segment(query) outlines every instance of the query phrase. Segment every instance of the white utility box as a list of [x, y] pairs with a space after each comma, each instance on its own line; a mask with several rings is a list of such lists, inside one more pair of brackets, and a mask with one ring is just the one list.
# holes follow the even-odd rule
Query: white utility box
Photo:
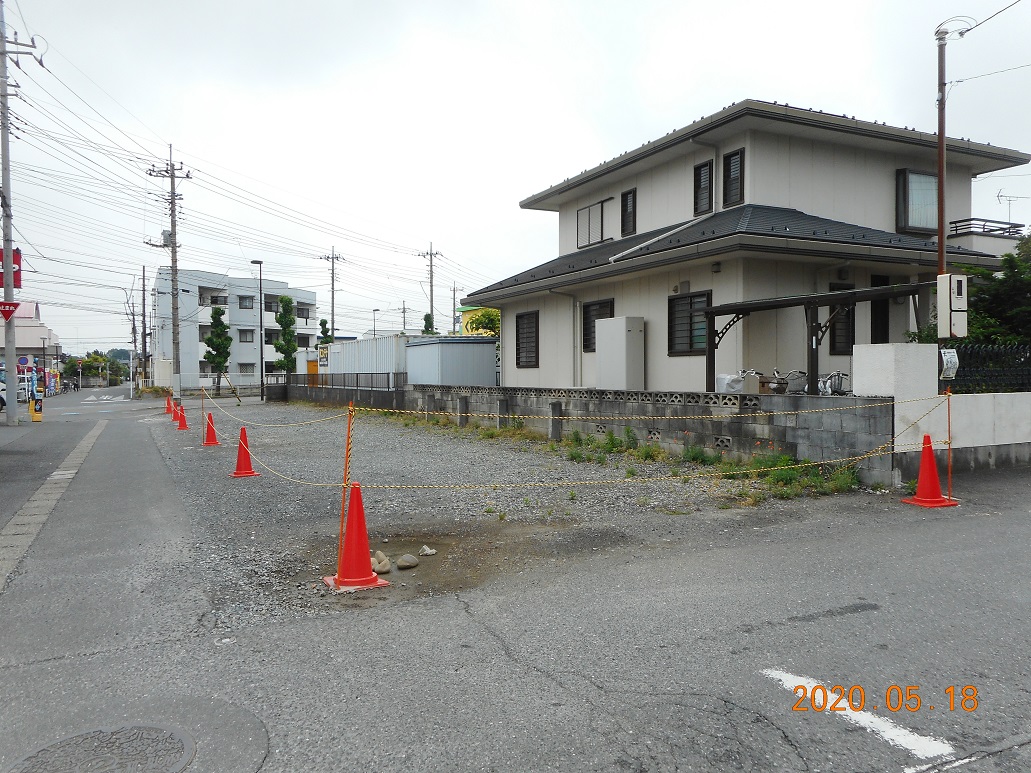
[[643, 391], [645, 387], [645, 360], [644, 317], [616, 317], [595, 320], [596, 359], [596, 389], [627, 391]]

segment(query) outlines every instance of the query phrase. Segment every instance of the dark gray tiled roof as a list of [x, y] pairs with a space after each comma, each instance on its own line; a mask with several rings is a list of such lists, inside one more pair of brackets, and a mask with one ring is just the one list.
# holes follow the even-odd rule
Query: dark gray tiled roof
[[[867, 248], [878, 247], [896, 250], [910, 250], [926, 253], [928, 258], [936, 253], [936, 241], [813, 216], [794, 209], [755, 205], [742, 205], [716, 214], [579, 250], [559, 257], [471, 293], [469, 297], [515, 287], [528, 283], [607, 265], [612, 257], [621, 256], [618, 262], [627, 272], [634, 269], [634, 259], [732, 236], [746, 235], [789, 238], [817, 243], [851, 244], [864, 247], [864, 259], [877, 259], [867, 253]], [[948, 254], [955, 257], [990, 258], [994, 256], [960, 247], [947, 245]]]

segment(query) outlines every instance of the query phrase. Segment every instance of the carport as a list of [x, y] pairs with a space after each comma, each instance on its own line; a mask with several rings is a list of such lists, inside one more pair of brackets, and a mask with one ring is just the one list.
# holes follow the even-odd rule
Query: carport
[[[714, 393], [716, 386], [716, 372], [715, 355], [720, 342], [733, 326], [752, 313], [800, 306], [805, 308], [806, 328], [807, 372], [808, 394], [818, 395], [819, 348], [833, 321], [855, 307], [857, 303], [917, 295], [921, 290], [936, 287], [936, 282], [930, 281], [883, 287], [833, 291], [824, 293], [736, 302], [707, 307], [698, 310], [706, 316], [706, 391]], [[828, 307], [830, 311], [826, 320], [820, 323], [819, 312], [820, 307]], [[732, 316], [729, 320], [717, 331], [717, 317]]]

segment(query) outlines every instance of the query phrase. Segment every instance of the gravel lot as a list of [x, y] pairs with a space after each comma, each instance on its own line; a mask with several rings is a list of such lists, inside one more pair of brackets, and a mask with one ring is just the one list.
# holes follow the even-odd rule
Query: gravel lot
[[[164, 413], [147, 419], [195, 524], [194, 571], [201, 571], [216, 609], [213, 627], [227, 629], [276, 616], [313, 615], [398, 602], [478, 586], [506, 573], [541, 571], [598, 551], [625, 552], [629, 547], [646, 559], [648, 548], [674, 542], [702, 548], [722, 544], [738, 531], [806, 517], [808, 510], [828, 508], [832, 499], [764, 503], [755, 507], [736, 507], [733, 494], [749, 484], [702, 477], [685, 482], [678, 477], [703, 468], [641, 461], [613, 453], [606, 465], [571, 462], [542, 442], [479, 438], [475, 432], [406, 423], [374, 412], [358, 411], [354, 423], [350, 478], [361, 483], [371, 546], [395, 560], [426, 545], [439, 551], [411, 570], [390, 572], [391, 588], [341, 594], [329, 593], [320, 577], [335, 574], [347, 412], [309, 404], [208, 402], [222, 446], [202, 447], [203, 427], [199, 400], [186, 403], [191, 430], [180, 432]], [[240, 425], [246, 426], [254, 467], [262, 477], [234, 479]]]

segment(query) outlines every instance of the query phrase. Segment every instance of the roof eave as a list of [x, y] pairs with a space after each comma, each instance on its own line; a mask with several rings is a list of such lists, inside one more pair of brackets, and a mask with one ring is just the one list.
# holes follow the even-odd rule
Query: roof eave
[[[492, 290], [475, 293], [461, 300], [463, 304], [474, 303], [483, 305], [578, 284], [660, 267], [671, 264], [718, 257], [725, 258], [735, 253], [752, 252], [813, 258], [868, 260], [876, 262], [937, 268], [937, 250], [881, 246], [870, 244], [831, 242], [738, 233], [697, 244], [677, 247], [643, 256], [630, 258]], [[1000, 265], [998, 257], [979, 252], [959, 253], [948, 251], [951, 262], [993, 268]]]

